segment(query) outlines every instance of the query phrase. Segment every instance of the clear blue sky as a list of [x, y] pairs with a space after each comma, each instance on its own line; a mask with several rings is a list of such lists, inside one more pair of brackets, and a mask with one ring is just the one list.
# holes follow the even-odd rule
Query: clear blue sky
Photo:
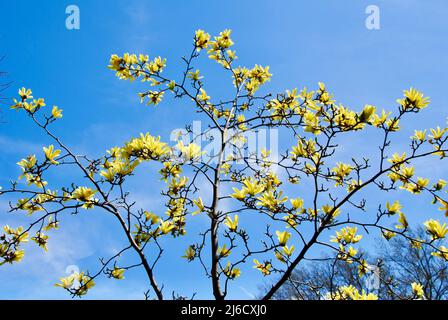
[[[107, 67], [111, 53], [133, 52], [166, 57], [171, 75], [181, 64], [179, 57], [189, 53], [194, 31], [200, 28], [214, 34], [226, 28], [232, 29], [240, 64], [251, 66], [256, 63], [271, 66], [273, 77], [268, 88], [275, 92], [302, 86], [313, 87], [322, 80], [341, 102], [358, 110], [367, 102], [391, 110], [404, 89], [414, 86], [431, 96], [432, 105], [417, 118], [403, 125], [403, 139], [398, 141], [398, 150], [414, 129], [446, 124], [447, 111], [446, 88], [448, 84], [448, 42], [448, 3], [443, 0], [386, 0], [382, 1], [346, 0], [292, 1], [148, 1], [138, 0], [108, 1], [104, 0], [42, 1], [23, 0], [0, 2], [0, 53], [7, 56], [0, 66], [14, 83], [7, 95], [14, 96], [17, 87], [31, 87], [37, 96], [45, 97], [49, 104], [55, 104], [64, 110], [64, 121], [55, 127], [57, 131], [77, 152], [98, 156], [111, 146], [118, 145], [141, 132], [150, 132], [167, 140], [172, 129], [181, 127], [197, 118], [186, 103], [172, 100], [155, 108], [146, 108], [138, 103], [138, 85], [119, 81]], [[76, 265], [83, 269], [98, 266], [97, 256], [106, 256], [120, 248], [123, 239], [117, 235], [114, 222], [105, 215], [95, 211], [68, 218], [51, 240], [48, 254], [30, 248], [29, 253], [21, 265], [0, 267], [0, 298], [68, 298], [64, 291], [52, 286], [69, 265]], [[50, 142], [21, 114], [2, 108], [0, 131], [0, 186], [19, 174], [16, 162], [30, 153], [37, 153]], [[173, 288], [186, 295], [196, 291], [199, 298], [210, 298], [210, 284], [202, 279], [198, 265], [185, 265], [177, 252], [167, 254], [158, 271], [160, 282], [164, 283], [168, 295]], [[139, 272], [128, 274], [124, 282], [101, 280], [91, 294], [90, 298], [140, 298], [147, 289], [144, 276]], [[157, 189], [151, 188], [154, 174], [135, 181], [131, 189], [144, 206], [155, 206], [159, 197]], [[263, 279], [248, 268], [241, 279], [233, 285], [231, 298], [249, 298]], [[81, 12], [81, 30], [68, 31], [65, 27], [65, 8], [70, 4], [78, 5]], [[365, 7], [376, 4], [381, 10], [381, 29], [372, 31], [365, 28]], [[421, 175], [447, 177], [448, 170], [423, 162], [419, 171]], [[17, 223], [17, 217], [6, 213], [7, 203], [0, 198], [0, 225]], [[369, 136], [348, 142], [346, 152], [363, 150], [369, 147]], [[413, 205], [409, 213], [415, 222], [422, 221], [432, 213], [420, 212], [428, 203]], [[222, 80], [211, 78], [218, 89]], [[209, 62], [202, 70], [212, 71]], [[220, 93], [217, 89], [211, 89], [211, 93]], [[60, 179], [70, 179], [68, 174]]]

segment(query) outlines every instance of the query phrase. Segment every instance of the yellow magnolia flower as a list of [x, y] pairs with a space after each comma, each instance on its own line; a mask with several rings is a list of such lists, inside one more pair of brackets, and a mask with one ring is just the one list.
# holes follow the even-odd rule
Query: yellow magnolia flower
[[95, 284], [92, 278], [86, 275], [82, 272], [80, 273], [76, 272], [64, 278], [60, 278], [60, 283], [55, 284], [55, 286], [61, 287], [73, 293], [78, 296], [82, 296], [87, 294], [88, 290], [92, 288]]
[[144, 211], [144, 214], [146, 222], [150, 222], [153, 225], [159, 222], [160, 220], [159, 216], [158, 216], [152, 212], [146, 211]]
[[175, 227], [171, 221], [165, 221], [161, 222], [159, 227], [158, 229], [161, 233], [162, 234], [167, 234], [172, 231]]
[[20, 89], [19, 89], [18, 93], [22, 99], [23, 100], [31, 99], [33, 98], [31, 89], [27, 89], [23, 87]]
[[174, 90], [176, 86], [176, 82], [173, 80], [171, 81], [167, 84], [168, 89], [172, 91]]
[[179, 176], [182, 171], [181, 165], [173, 163], [169, 161], [167, 161], [163, 163], [164, 166], [159, 172], [163, 178], [161, 179], [166, 181], [168, 178], [169, 177], [175, 177], [175, 178], [179, 177]]
[[340, 207], [335, 210], [334, 211], [334, 207], [330, 205], [325, 205], [321, 207], [323, 212], [327, 217], [330, 213], [331, 215], [331, 219], [333, 219], [340, 215], [341, 211]]
[[417, 90], [413, 88], [408, 89], [410, 90], [405, 90], [404, 93], [405, 98], [403, 99], [398, 99], [397, 101], [403, 108], [405, 110], [416, 108], [417, 109], [422, 109], [426, 107], [430, 102], [428, 97], [424, 97], [423, 93], [422, 93]]
[[283, 251], [285, 255], [289, 257], [292, 256], [292, 255], [295, 250], [295, 246], [293, 245], [292, 244], [289, 248], [286, 244], [284, 247], [283, 245]]
[[61, 118], [64, 116], [62, 114], [63, 110], [58, 108], [57, 106], [53, 106], [52, 111], [52, 117], [56, 119]]
[[196, 256], [196, 250], [194, 246], [189, 246], [186, 251], [184, 256], [181, 257], [184, 258], [188, 260], [189, 261], [193, 261]]
[[200, 89], [200, 93], [197, 97], [198, 100], [203, 102], [206, 103], [210, 100], [210, 96], [207, 95], [206, 91], [202, 88]]
[[363, 277], [370, 269], [368, 264], [366, 260], [362, 259], [361, 258], [360, 264], [358, 266], [358, 273], [360, 277]]
[[264, 186], [258, 181], [251, 177], [243, 180], [244, 188], [243, 190], [245, 190], [247, 194], [251, 196], [255, 196], [256, 194], [260, 193], [264, 190]]
[[245, 199], [247, 195], [247, 189], [243, 188], [242, 190], [236, 189], [238, 188], [233, 188], [234, 193], [230, 195], [231, 197], [241, 201]]
[[226, 266], [223, 270], [223, 273], [230, 279], [234, 279], [240, 276], [241, 274], [241, 273], [240, 269], [233, 267], [232, 268], [229, 261]]
[[338, 253], [337, 258], [350, 264], [353, 262], [353, 258], [357, 255], [358, 251], [358, 250], [351, 246], [350, 246], [347, 251], [346, 248], [344, 245], [340, 244]]
[[426, 221], [424, 224], [427, 230], [428, 234], [430, 234], [431, 235], [433, 240], [444, 238], [447, 233], [448, 233], [448, 229], [446, 225], [446, 223], [442, 224], [441, 225], [439, 221], [433, 219]]
[[203, 153], [201, 150], [200, 146], [194, 143], [190, 143], [189, 145], [184, 145], [183, 141], [179, 141], [177, 145], [176, 146], [181, 153], [183, 158], [187, 161], [193, 160], [197, 160]]
[[141, 102], [143, 102], [144, 98], [147, 97], [148, 99], [147, 106], [152, 105], [152, 104], [156, 106], [157, 105], [161, 102], [164, 95], [164, 92], [162, 91], [148, 91], [150, 92], [140, 94]]
[[403, 186], [399, 188], [404, 189], [414, 194], [420, 194], [425, 188], [429, 183], [429, 179], [418, 177], [416, 183], [407, 183]]
[[376, 107], [371, 105], [365, 105], [365, 106], [360, 115], [359, 116], [359, 121], [364, 123], [365, 122], [369, 122], [371, 118], [375, 112], [376, 111]]
[[193, 216], [198, 214], [202, 212], [204, 212], [205, 207], [204, 205], [201, 197], [200, 196], [197, 200], [193, 200], [193, 203], [198, 207], [198, 211], [197, 209], [196, 211], [192, 213]]
[[432, 252], [431, 255], [437, 257], [444, 259], [444, 260], [448, 261], [448, 248], [444, 246], [440, 246], [438, 249], [438, 251]]
[[376, 127], [380, 127], [387, 121], [389, 116], [391, 115], [391, 112], [387, 112], [384, 110], [382, 110], [381, 116], [380, 116], [376, 114], [373, 115], [373, 125]]
[[196, 30], [195, 35], [195, 46], [197, 50], [198, 51], [199, 51], [206, 48], [210, 40], [210, 34], [206, 33], [204, 30], [198, 29], [200, 30]]
[[114, 180], [116, 173], [114, 169], [115, 168], [109, 168], [106, 170], [102, 170], [100, 173], [101, 176], [104, 177], [106, 181], [112, 182]]
[[392, 204], [391, 205], [388, 201], [386, 204], [387, 213], [390, 215], [393, 215], [401, 213], [401, 210], [403, 207], [400, 203], [399, 201], [396, 201]]
[[192, 80], [194, 81], [198, 81], [203, 78], [200, 74], [200, 70], [193, 71], [191, 71], [189, 72], [187, 77]]
[[382, 230], [382, 234], [385, 239], [389, 241], [391, 239], [397, 234], [391, 231], [386, 230]]
[[26, 159], [22, 159], [20, 162], [16, 163], [22, 168], [23, 172], [26, 172], [32, 169], [36, 164], [37, 160], [35, 155], [30, 155]]
[[422, 299], [424, 297], [424, 293], [423, 286], [421, 284], [414, 282], [411, 285], [412, 291], [415, 297], [419, 299]]
[[292, 206], [294, 210], [297, 210], [302, 208], [304, 204], [304, 200], [300, 198], [296, 198], [294, 199], [290, 199]]
[[[148, 133], [144, 134], [140, 134], [140, 138], [134, 138], [125, 144], [123, 148], [119, 150], [119, 155], [127, 160], [132, 156], [137, 157], [142, 160], [158, 160], [163, 157], [170, 154], [171, 150], [166, 143], [160, 141], [160, 137], [156, 137], [152, 136]], [[110, 150], [113, 152], [117, 152], [117, 150]]]
[[51, 144], [48, 148], [46, 147], [43, 148], [46, 158], [51, 163], [56, 165], [59, 164], [55, 159], [55, 158], [59, 156], [61, 152], [61, 150], [54, 150], [54, 146], [52, 145]]
[[441, 191], [447, 184], [446, 180], [440, 179], [437, 181], [438, 182], [434, 184], [433, 188], [437, 191]]
[[74, 190], [71, 196], [72, 199], [78, 200], [82, 202], [85, 202], [92, 201], [94, 194], [98, 191], [85, 187], [78, 187], [78, 188]]
[[292, 147], [291, 156], [292, 160], [297, 160], [297, 158], [302, 157], [309, 157], [313, 155], [316, 151], [316, 144], [314, 140], [310, 139], [306, 141], [301, 141], [303, 140], [299, 139], [297, 145]]
[[125, 269], [121, 268], [119, 268], [115, 266], [111, 273], [111, 276], [115, 279], [120, 280], [124, 279], [124, 275]]
[[222, 257], [227, 257], [231, 254], [231, 250], [227, 248], [226, 244], [225, 243], [222, 247], [218, 248], [219, 256]]
[[327, 294], [326, 298], [328, 299], [341, 300], [378, 300], [378, 296], [372, 293], [367, 294], [364, 290], [360, 293], [354, 286], [350, 285], [351, 286], [343, 286], [338, 288], [337, 293], [333, 294], [334, 295], [328, 294]]
[[266, 208], [273, 212], [277, 212], [279, 210], [279, 206], [283, 203], [287, 201], [288, 199], [286, 196], [282, 197], [283, 194], [281, 190], [276, 196], [273, 191], [269, 191], [264, 193], [259, 197], [256, 199], [259, 200], [256, 204], [259, 206], [265, 207]]
[[388, 159], [389, 162], [395, 165], [396, 164], [400, 164], [404, 162], [406, 158], [406, 153], [404, 153], [400, 155], [398, 153], [394, 153], [391, 159]]
[[358, 242], [362, 239], [362, 235], [356, 235], [357, 229], [357, 227], [345, 227], [347, 228], [342, 228], [340, 231], [336, 231], [336, 237], [332, 237], [331, 242], [334, 242], [344, 244], [350, 244], [350, 243], [354, 244]]
[[423, 130], [415, 130], [414, 134], [415, 135], [411, 137], [411, 139], [416, 140], [422, 142], [426, 140], [426, 136], [427, 130], [421, 131]]
[[280, 246], [285, 246], [287, 242], [290, 239], [291, 235], [292, 234], [286, 231], [280, 232], [281, 231], [276, 231], [276, 233], [279, 243]]
[[404, 181], [402, 182], [407, 182], [408, 180], [414, 176], [415, 172], [415, 168], [411, 166], [412, 167], [404, 167], [401, 171], [401, 175], [400, 180]]
[[303, 119], [305, 124], [305, 132], [309, 132], [314, 134], [317, 135], [321, 133], [321, 129], [319, 125], [319, 118], [316, 114], [311, 111], [308, 110], [305, 114]]
[[431, 134], [429, 137], [435, 140], [439, 140], [442, 139], [443, 135], [448, 131], [448, 128], [442, 129], [439, 126], [435, 129], [430, 128]]
[[224, 224], [228, 227], [230, 231], [235, 232], [237, 230], [238, 226], [239, 219], [238, 215], [235, 215], [233, 220], [228, 216], [227, 215]]
[[74, 285], [75, 277], [72, 275], [64, 278], [60, 278], [60, 283], [55, 284], [55, 286], [61, 287], [65, 289], [69, 289]]
[[254, 268], [255, 268], [261, 272], [262, 272], [263, 275], [266, 276], [270, 275], [271, 273], [272, 264], [269, 262], [265, 261], [264, 263], [260, 263], [257, 259], [254, 259], [253, 261], [255, 265]]
[[[48, 184], [47, 182], [42, 180], [42, 177], [38, 174], [35, 175], [26, 173], [24, 176], [28, 183], [28, 185], [34, 184], [39, 188], [43, 188]], [[23, 176], [24, 175], [20, 176], [23, 177]]]
[[440, 211], [444, 211], [446, 217], [448, 217], [448, 202], [438, 197], [437, 196], [437, 201], [443, 206], [439, 208]]
[[40, 247], [41, 247], [46, 251], [48, 251], [47, 247], [47, 243], [49, 238], [49, 236], [44, 234], [41, 232], [37, 232], [35, 237], [32, 237], [31, 240], [32, 240]]
[[335, 185], [342, 185], [343, 179], [347, 177], [351, 172], [353, 169], [350, 165], [342, 163], [337, 163], [336, 167], [333, 168], [332, 171], [334, 174], [337, 180], [337, 184]]
[[397, 225], [396, 226], [397, 229], [402, 229], [406, 230], [407, 229], [409, 224], [408, 223], [406, 216], [402, 213], [400, 211], [399, 215], [399, 219], [398, 220], [399, 224]]

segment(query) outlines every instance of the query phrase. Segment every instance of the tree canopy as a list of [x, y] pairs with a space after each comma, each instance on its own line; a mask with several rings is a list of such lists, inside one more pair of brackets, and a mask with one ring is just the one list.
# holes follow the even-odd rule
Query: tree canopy
[[[62, 121], [63, 110], [57, 106], [47, 106], [47, 100], [39, 97], [29, 88], [21, 88], [11, 108], [22, 113], [53, 141], [39, 154], [31, 154], [17, 162], [22, 172], [18, 180], [3, 188], [0, 195], [11, 198], [10, 212], [29, 215], [29, 225], [5, 226], [0, 237], [0, 265], [18, 263], [25, 255], [25, 244], [29, 239], [45, 251], [52, 232], [63, 226], [65, 214], [78, 214], [91, 209], [102, 210], [114, 218], [126, 240], [124, 247], [111, 257], [103, 258], [98, 269], [75, 273], [60, 280], [58, 285], [74, 296], [83, 296], [94, 287], [96, 278], [103, 276], [118, 280], [137, 268], [144, 270], [151, 290], [148, 294], [162, 300], [167, 296], [157, 278], [157, 266], [167, 251], [174, 251], [203, 270], [204, 277], [210, 280], [211, 293], [217, 301], [227, 298], [233, 281], [244, 276], [243, 267], [248, 264], [270, 280], [270, 285], [261, 299], [272, 299], [292, 276], [299, 265], [316, 255], [316, 251], [324, 250], [338, 261], [356, 267], [362, 277], [370, 273], [369, 265], [358, 245], [376, 232], [388, 239], [401, 238], [446, 263], [448, 251], [440, 242], [448, 233], [444, 220], [448, 214], [446, 183], [441, 177], [433, 181], [416, 173], [414, 163], [420, 159], [438, 159], [446, 163], [448, 128], [440, 126], [416, 131], [409, 141], [406, 152], [397, 152], [391, 141], [406, 120], [419, 115], [430, 104], [429, 97], [411, 87], [396, 102], [396, 108], [389, 111], [367, 104], [360, 110], [351, 109], [338, 101], [322, 82], [313, 90], [293, 88], [277, 93], [269, 92], [267, 85], [272, 77], [270, 67], [257, 64], [252, 67], [238, 66], [230, 29], [214, 37], [202, 30], [196, 30], [190, 54], [182, 58], [184, 68], [176, 79], [165, 76], [166, 58], [137, 54], [111, 55], [109, 67], [119, 79], [129, 81], [140, 80], [148, 89], [138, 94], [142, 103], [162, 109], [165, 96], [171, 95], [192, 105], [181, 112], [195, 112], [206, 128], [197, 134], [188, 125], [173, 144], [148, 132], [110, 149], [98, 158], [79, 154], [52, 130]], [[144, 207], [130, 198], [128, 189], [137, 168], [148, 162], [166, 184], [160, 194], [165, 200], [165, 209]], [[377, 157], [353, 157], [339, 162], [340, 140], [365, 131], [380, 139]], [[423, 224], [426, 237], [419, 237], [412, 233], [405, 209], [395, 195], [404, 191], [414, 198], [424, 196], [430, 216]], [[222, 67], [222, 75], [233, 87], [231, 96], [212, 96], [198, 65], [203, 54]], [[249, 136], [262, 130], [278, 130], [282, 138], [278, 152], [266, 147], [251, 149]], [[351, 286], [342, 286], [326, 294], [328, 299], [378, 299], [377, 294]], [[49, 172], [78, 171], [79, 179], [60, 185], [52, 184]], [[197, 236], [188, 232], [191, 221], [200, 215], [208, 221]], [[390, 200], [385, 202], [369, 197], [372, 188], [385, 194]], [[131, 264], [122, 264], [120, 258], [126, 253], [132, 253], [136, 261]], [[178, 238], [178, 245], [166, 247], [162, 240], [167, 237]], [[306, 185], [307, 194], [297, 194], [296, 185]], [[413, 283], [413, 290], [421, 297], [421, 283]], [[210, 148], [201, 148], [197, 141], [209, 143]], [[283, 145], [290, 140], [294, 141], [290, 146]]]

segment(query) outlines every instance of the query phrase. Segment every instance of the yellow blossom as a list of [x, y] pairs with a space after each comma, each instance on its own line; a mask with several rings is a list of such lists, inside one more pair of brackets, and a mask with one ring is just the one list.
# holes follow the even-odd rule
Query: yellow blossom
[[235, 215], [233, 220], [228, 216], [226, 216], [224, 224], [228, 227], [230, 231], [235, 232], [237, 230], [238, 226], [239, 219], [238, 215]]
[[60, 155], [61, 151], [61, 150], [56, 149], [55, 151], [53, 145], [50, 145], [48, 148], [46, 147], [43, 148], [46, 158], [51, 163], [56, 165], [59, 164], [55, 159], [56, 158]]
[[448, 232], [448, 227], [447, 229], [446, 223], [441, 224], [438, 220], [430, 219], [424, 223], [428, 233], [429, 234], [431, 235], [433, 240], [444, 238], [445, 236]]
[[62, 114], [63, 110], [58, 108], [57, 106], [53, 106], [52, 111], [52, 117], [56, 119], [61, 118], [64, 116]]
[[292, 234], [286, 231], [280, 232], [281, 231], [276, 231], [276, 233], [279, 243], [280, 246], [285, 246], [287, 242], [290, 239], [291, 235]]

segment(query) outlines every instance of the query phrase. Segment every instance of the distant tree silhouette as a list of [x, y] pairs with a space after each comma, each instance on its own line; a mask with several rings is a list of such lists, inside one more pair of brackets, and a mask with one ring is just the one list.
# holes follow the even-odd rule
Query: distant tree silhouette
[[[307, 300], [314, 300], [325, 299], [338, 290], [339, 287], [352, 286], [360, 292], [374, 291], [379, 299], [390, 300], [405, 300], [415, 298], [412, 283], [420, 283], [424, 292], [423, 299], [432, 300], [448, 300], [448, 263], [436, 257], [424, 245], [419, 249], [410, 241], [398, 237], [381, 243], [379, 252], [375, 255], [364, 252], [364, 258], [370, 262], [372, 271], [377, 270], [377, 281], [366, 281], [366, 277], [361, 275], [357, 264], [348, 264], [343, 261], [335, 260], [334, 257], [322, 258], [319, 264], [308, 264], [296, 270], [286, 284], [276, 294], [274, 298], [284, 300], [290, 299]], [[413, 233], [419, 238], [425, 238], [425, 232], [422, 228]]]

